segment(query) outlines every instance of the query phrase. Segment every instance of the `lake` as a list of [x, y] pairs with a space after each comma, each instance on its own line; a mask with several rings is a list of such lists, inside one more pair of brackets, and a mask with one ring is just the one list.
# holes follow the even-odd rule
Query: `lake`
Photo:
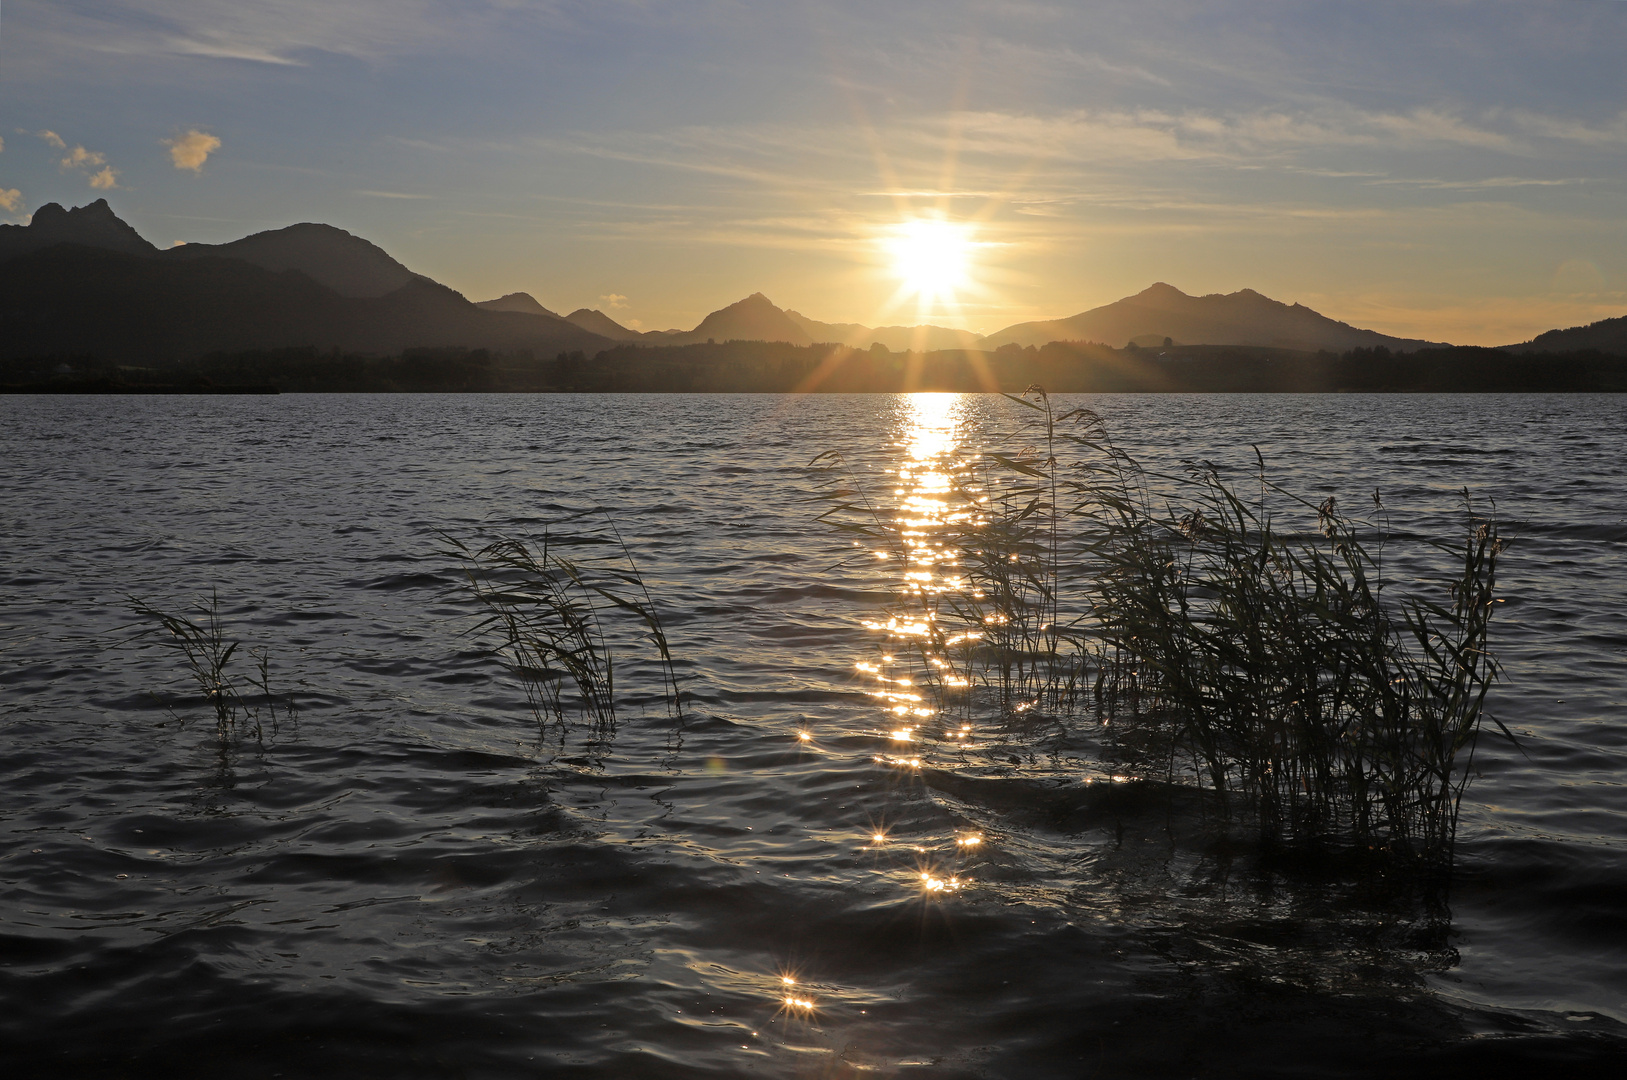
[[[900, 756], [893, 709], [917, 706], [885, 672], [886, 636], [871, 628], [899, 580], [888, 560], [853, 560], [853, 541], [820, 523], [818, 453], [839, 449], [884, 509], [910, 498], [909, 470], [1021, 419], [1011, 402], [984, 395], [290, 395], [278, 397], [0, 397], [0, 1058], [12, 1076], [794, 1077], [1364, 1076], [1485, 1074], [1512, 1067], [1616, 1077], [1627, 1058], [1627, 398], [1565, 395], [1077, 395], [1058, 402], [1098, 410], [1123, 448], [1154, 466], [1201, 458], [1246, 477], [1257, 445], [1275, 478], [1296, 491], [1358, 507], [1378, 487], [1396, 517], [1401, 585], [1420, 537], [1452, 528], [1465, 487], [1508, 536], [1492, 640], [1505, 669], [1489, 710], [1520, 738], [1516, 747], [1487, 726], [1475, 754], [1446, 907], [1427, 911], [1372, 896], [1339, 870], [1278, 865], [1206, 843], [1170, 800], [1068, 801], [1086, 777], [1112, 782], [1087, 719], [1060, 736], [976, 721], [961, 741], [922, 740]], [[448, 542], [530, 536], [580, 510], [589, 529], [613, 520], [662, 614], [688, 711], [676, 722], [650, 691], [653, 667], [628, 655], [615, 730], [539, 728], [524, 687], [493, 654]], [[266, 653], [273, 689], [292, 693], [298, 716], [225, 743], [174, 654], [143, 634], [131, 598], [178, 612], [215, 589], [228, 635]]]

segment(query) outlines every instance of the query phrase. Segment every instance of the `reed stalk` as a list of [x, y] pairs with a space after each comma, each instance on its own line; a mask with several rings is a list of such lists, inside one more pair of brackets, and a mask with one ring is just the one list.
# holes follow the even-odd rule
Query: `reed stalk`
[[128, 598], [134, 613], [150, 625], [149, 632], [157, 635], [162, 645], [177, 652], [186, 672], [214, 713], [217, 736], [222, 740], [251, 735], [263, 746], [267, 721], [276, 730], [279, 715], [290, 722], [298, 717], [292, 694], [275, 694], [271, 688], [269, 653], [259, 648], [245, 650], [253, 661], [251, 672], [238, 675], [234, 662], [243, 643], [227, 636], [217, 589], [212, 589], [207, 597], [198, 597], [189, 613], [164, 611], [136, 597]]
[[[617, 719], [617, 651], [642, 641], [653, 647], [662, 675], [662, 693], [670, 716], [682, 720], [682, 699], [670, 645], [656, 605], [624, 540], [610, 523], [611, 539], [545, 529], [539, 541], [503, 537], [477, 548], [443, 533], [449, 554], [463, 562], [468, 591], [484, 611], [473, 631], [495, 642], [494, 649], [520, 679], [537, 722], [565, 726], [573, 715], [587, 722], [597, 740], [605, 741], [614, 736]], [[559, 549], [609, 542], [616, 554], [603, 558], [567, 558]]]

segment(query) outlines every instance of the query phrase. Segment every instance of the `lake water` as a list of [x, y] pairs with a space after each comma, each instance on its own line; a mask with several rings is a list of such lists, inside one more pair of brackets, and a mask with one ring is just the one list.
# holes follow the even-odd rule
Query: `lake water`
[[[1042, 741], [990, 725], [898, 755], [890, 700], [865, 668], [887, 649], [872, 623], [896, 582], [888, 562], [851, 563], [851, 541], [817, 523], [815, 454], [840, 448], [882, 500], [900, 489], [899, 468], [1010, 422], [1015, 407], [989, 396], [480, 396], [0, 397], [0, 1061], [8, 1075], [501, 1077], [1494, 1075], [1503, 1067], [1621, 1076], [1627, 1049], [1627, 398], [1568, 396], [1085, 396], [1128, 450], [1156, 465], [1192, 456], [1247, 468], [1256, 443], [1279, 480], [1305, 493], [1364, 500], [1376, 485], [1409, 529], [1448, 522], [1465, 485], [1509, 535], [1494, 642], [1506, 669], [1490, 708], [1522, 741], [1482, 737], [1464, 810], [1449, 911], [1432, 919], [1358, 896], [1339, 873], [1267, 866], [1199, 844], [1169, 801], [1082, 804], [1067, 795], [1100, 769], [1085, 738]], [[523, 689], [486, 648], [444, 540], [540, 535], [545, 522], [595, 506], [612, 515], [661, 609], [691, 704], [681, 726], [638, 693], [639, 665], [613, 737], [540, 734]], [[130, 597], [178, 610], [214, 587], [231, 636], [269, 653], [273, 686], [295, 691], [298, 721], [223, 747], [172, 654], [133, 634]]]

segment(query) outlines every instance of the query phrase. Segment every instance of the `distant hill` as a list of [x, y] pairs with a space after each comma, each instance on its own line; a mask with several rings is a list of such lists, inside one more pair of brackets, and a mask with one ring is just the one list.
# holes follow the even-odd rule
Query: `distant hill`
[[209, 258], [233, 258], [276, 272], [295, 269], [346, 298], [378, 298], [394, 292], [419, 277], [372, 243], [334, 226], [313, 223], [302, 223], [275, 230], [266, 231], [224, 244], [189, 243], [163, 252], [162, 259], [182, 261]]
[[488, 310], [514, 312], [546, 316], [550, 318], [561, 318], [556, 313], [544, 307], [529, 294], [524, 292], [514, 292], [492, 300], [476, 302], [476, 306]]
[[749, 297], [710, 314], [693, 330], [686, 333], [657, 332], [651, 340], [666, 344], [678, 345], [739, 340], [748, 341], [783, 342], [798, 345], [814, 344], [812, 336], [761, 293], [754, 293]]
[[1627, 355], [1627, 315], [1603, 320], [1583, 326], [1548, 331], [1525, 343], [1503, 347], [1506, 351], [1525, 352], [1565, 352], [1581, 350], [1596, 350], [1607, 353]]
[[[408, 349], [443, 347], [533, 352], [549, 358], [561, 351], [599, 352], [613, 342], [554, 316], [484, 310], [447, 287], [412, 273], [369, 242], [328, 226], [295, 226], [221, 245], [192, 245], [160, 253], [100, 201], [79, 209], [43, 206], [28, 227], [8, 226], [0, 235], [0, 357], [93, 356], [109, 361], [147, 363], [187, 359], [209, 353], [306, 347], [378, 355], [398, 354]], [[376, 291], [393, 280], [402, 283], [382, 295]]]
[[811, 319], [795, 311], [780, 309], [759, 292], [743, 300], [710, 314], [692, 331], [653, 331], [637, 336], [641, 343], [653, 345], [682, 345], [739, 340], [749, 340], [795, 344], [832, 343], [863, 349], [878, 341], [892, 351], [963, 349], [976, 347], [977, 335], [930, 325], [909, 327], [897, 326], [874, 328], [855, 323], [827, 323]]
[[976, 348], [977, 334], [932, 325], [871, 327], [855, 323], [826, 323], [811, 319], [793, 310], [787, 310], [786, 316], [805, 330], [815, 342], [838, 343], [862, 349], [879, 342], [892, 351], [925, 351]]
[[597, 309], [580, 308], [564, 316], [565, 320], [591, 332], [615, 341], [626, 342], [640, 340], [645, 335], [621, 325]]
[[1041, 346], [1052, 341], [1091, 341], [1115, 345], [1160, 343], [1166, 337], [1190, 344], [1255, 346], [1309, 351], [1383, 347], [1396, 351], [1411, 351], [1434, 344], [1423, 340], [1397, 338], [1337, 322], [1299, 304], [1288, 305], [1250, 290], [1194, 297], [1160, 281], [1136, 295], [1060, 320], [1017, 324], [982, 338], [979, 347], [990, 350], [1006, 344]]
[[35, 211], [29, 225], [0, 225], [0, 262], [61, 243], [69, 243], [134, 255], [158, 255], [158, 249], [139, 235], [136, 230], [116, 216], [105, 199], [99, 199], [87, 205], [69, 210], [55, 203], [47, 203]]

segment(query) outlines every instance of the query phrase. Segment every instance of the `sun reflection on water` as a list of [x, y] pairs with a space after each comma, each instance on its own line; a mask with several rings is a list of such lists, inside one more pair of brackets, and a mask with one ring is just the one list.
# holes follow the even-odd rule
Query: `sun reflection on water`
[[[874, 562], [896, 600], [888, 610], [862, 623], [877, 638], [877, 654], [854, 665], [884, 722], [873, 733], [883, 742], [871, 760], [903, 777], [918, 776], [943, 754], [958, 756], [981, 744], [969, 716], [949, 721], [944, 714], [971, 686], [963, 657], [982, 636], [975, 632], [946, 635], [937, 630], [937, 608], [969, 590], [961, 568], [957, 535], [984, 517], [966, 444], [969, 429], [967, 399], [958, 394], [922, 393], [902, 397], [902, 430], [893, 445], [896, 454], [889, 500], [877, 511]], [[985, 837], [974, 830], [910, 838], [889, 835], [889, 830], [874, 822], [863, 834], [862, 847], [884, 859], [877, 869], [924, 898], [935, 899], [960, 892], [971, 884], [970, 872], [981, 860]]]

